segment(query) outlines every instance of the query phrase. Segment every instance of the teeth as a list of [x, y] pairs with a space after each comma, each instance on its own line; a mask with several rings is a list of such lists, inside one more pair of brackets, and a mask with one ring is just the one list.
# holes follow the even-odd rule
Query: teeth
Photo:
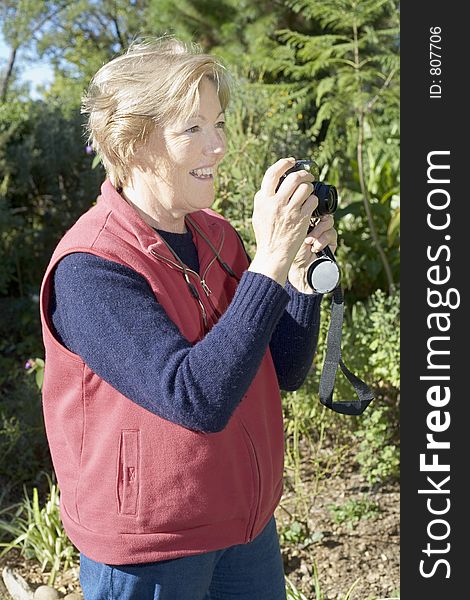
[[199, 177], [210, 176], [214, 175], [214, 168], [210, 167], [212, 168], [206, 168], [196, 169], [190, 172], [193, 174]]

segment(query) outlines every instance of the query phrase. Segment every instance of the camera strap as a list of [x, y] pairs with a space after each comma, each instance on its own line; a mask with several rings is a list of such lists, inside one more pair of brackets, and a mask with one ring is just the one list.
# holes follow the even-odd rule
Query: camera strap
[[[321, 403], [330, 409], [341, 414], [356, 415], [361, 415], [374, 398], [373, 394], [368, 385], [349, 370], [342, 360], [341, 351], [342, 328], [344, 313], [344, 300], [342, 288], [339, 284], [333, 291], [331, 303], [331, 316], [327, 339], [325, 359], [321, 375], [319, 393]], [[357, 401], [344, 401], [334, 402], [333, 397], [335, 380], [338, 366], [352, 385], [358, 397]]]

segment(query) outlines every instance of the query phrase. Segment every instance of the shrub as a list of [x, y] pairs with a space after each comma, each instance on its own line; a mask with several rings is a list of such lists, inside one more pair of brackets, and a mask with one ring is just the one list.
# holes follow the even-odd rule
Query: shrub
[[360, 425], [355, 434], [360, 440], [360, 449], [355, 458], [361, 466], [361, 471], [365, 476], [370, 484], [378, 484], [398, 477], [399, 473], [398, 419], [397, 411], [392, 406], [382, 405], [365, 412]]
[[18, 378], [12, 373], [12, 380], [5, 384], [0, 394], [0, 487], [8, 491], [8, 495], [17, 498], [21, 491], [23, 484], [36, 482], [38, 472], [52, 467], [46, 440], [42, 415], [40, 394], [34, 379], [25, 376], [23, 366], [16, 366], [16, 370], [20, 372]]

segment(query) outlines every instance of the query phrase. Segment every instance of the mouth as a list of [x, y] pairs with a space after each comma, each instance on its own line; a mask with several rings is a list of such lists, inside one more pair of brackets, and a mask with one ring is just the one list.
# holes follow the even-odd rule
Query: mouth
[[190, 175], [191, 175], [195, 178], [200, 181], [213, 181], [215, 172], [215, 167], [205, 167], [196, 169], [190, 171]]

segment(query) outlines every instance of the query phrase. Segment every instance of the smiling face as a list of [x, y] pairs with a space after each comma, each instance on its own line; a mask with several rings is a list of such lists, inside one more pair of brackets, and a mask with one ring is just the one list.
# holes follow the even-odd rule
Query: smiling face
[[144, 187], [148, 196], [152, 196], [166, 212], [177, 218], [194, 211], [210, 207], [214, 201], [214, 178], [217, 168], [225, 153], [226, 145], [224, 116], [214, 82], [204, 77], [199, 87], [200, 105], [197, 115], [186, 120], [159, 127], [151, 134], [148, 144], [141, 148], [136, 155], [137, 163], [133, 179], [141, 179], [139, 187]]

